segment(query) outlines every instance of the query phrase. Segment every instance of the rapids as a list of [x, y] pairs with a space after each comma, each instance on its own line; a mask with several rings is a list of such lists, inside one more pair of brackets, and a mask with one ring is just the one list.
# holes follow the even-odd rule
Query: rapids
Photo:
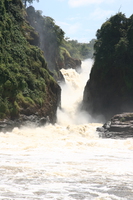
[[14, 128], [12, 132], [0, 133], [0, 199], [3, 200], [34, 200], [50, 200], [48, 199], [57, 200], [133, 200], [133, 139], [103, 139], [99, 138], [95, 128], [103, 124], [100, 123], [96, 123], [101, 121], [101, 119], [93, 119], [85, 113], [80, 113], [78, 107], [78, 106], [82, 99], [83, 89], [88, 79], [89, 70], [91, 69], [92, 61], [88, 60], [83, 63], [81, 74], [77, 74], [74, 70], [61, 70], [66, 80], [66, 85], [61, 85], [62, 89], [62, 110], [58, 110], [58, 119], [57, 124], [53, 125], [49, 124], [43, 127], [24, 127], [20, 129]]

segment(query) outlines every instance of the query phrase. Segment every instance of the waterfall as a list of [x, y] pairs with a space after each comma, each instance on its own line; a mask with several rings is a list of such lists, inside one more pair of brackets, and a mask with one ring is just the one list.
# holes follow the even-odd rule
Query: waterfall
[[89, 73], [91, 69], [93, 61], [94, 60], [89, 59], [85, 61], [84, 61], [82, 65], [81, 72], [80, 74], [78, 73], [73, 69], [66, 69], [68, 70], [62, 69], [61, 72], [65, 79], [66, 84], [61, 84], [62, 91], [62, 95], [61, 99], [62, 103], [62, 110], [58, 110], [57, 114], [58, 118], [58, 123], [63, 125], [72, 124], [80, 124], [87, 123], [91, 121], [91, 116], [88, 114], [84, 112], [79, 111], [78, 108], [78, 107], [82, 100], [83, 96], [83, 91], [87, 81], [89, 78]]

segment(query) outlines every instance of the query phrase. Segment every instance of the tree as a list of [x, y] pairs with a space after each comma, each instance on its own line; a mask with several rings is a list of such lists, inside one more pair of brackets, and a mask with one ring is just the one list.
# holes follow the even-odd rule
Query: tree
[[[22, 1], [26, 8], [27, 6], [27, 2], [31, 4], [34, 2], [32, 1], [35, 1], [35, 0], [23, 0]], [[36, 0], [38, 2], [40, 1], [38, 0]]]
[[[97, 40], [95, 44], [95, 56], [96, 54], [95, 60], [98, 61], [102, 66], [102, 62], [101, 64], [102, 60], [106, 66], [106, 63], [110, 63], [111, 67], [112, 66], [112, 62], [117, 59], [118, 53], [123, 59], [123, 57], [118, 50], [118, 46], [120, 47], [125, 48], [127, 41], [127, 20], [124, 14], [120, 13], [119, 13], [114, 16], [113, 16], [105, 22], [97, 32]], [[124, 48], [123, 52], [126, 50]]]

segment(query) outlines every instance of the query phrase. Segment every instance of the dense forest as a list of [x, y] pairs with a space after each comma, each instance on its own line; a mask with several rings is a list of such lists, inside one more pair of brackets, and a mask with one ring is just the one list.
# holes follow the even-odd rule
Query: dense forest
[[84, 96], [84, 107], [91, 113], [97, 115], [103, 115], [107, 118], [111, 117], [114, 114], [124, 112], [133, 111], [133, 14], [128, 18], [120, 12], [108, 19], [101, 27], [97, 32], [97, 39], [94, 47], [95, 51], [94, 62], [90, 76], [90, 79], [87, 84], [85, 89]]
[[25, 9], [22, 4], [21, 0], [15, 0], [11, 1], [5, 0], [1, 0], [0, 3], [0, 119], [7, 118], [13, 119], [18, 117], [22, 114], [30, 115], [36, 113], [37, 113], [41, 116], [49, 116], [52, 122], [53, 121], [56, 113], [57, 104], [59, 104], [60, 88], [50, 74], [45, 60], [42, 52], [37, 46], [33, 45], [37, 43], [39, 39], [38, 35], [25, 19], [26, 13]]
[[78, 59], [78, 58], [82, 60], [88, 59], [89, 58], [93, 58], [94, 50], [95, 39], [93, 39], [88, 43], [80, 43], [76, 40], [70, 40], [69, 38], [65, 38], [63, 42], [62, 46], [65, 47], [73, 58]]

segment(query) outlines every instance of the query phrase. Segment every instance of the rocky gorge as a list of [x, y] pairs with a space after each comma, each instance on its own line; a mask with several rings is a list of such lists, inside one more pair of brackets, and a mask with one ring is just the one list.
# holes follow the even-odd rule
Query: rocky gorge
[[[25, 9], [21, 0], [8, 1], [9, 0], [2, 0], [0, 4], [1, 33], [0, 38], [1, 44], [0, 51], [0, 77], [0, 131], [10, 130], [16, 126], [20, 127], [25, 124], [30, 124], [40, 126], [50, 122], [54, 124], [56, 121], [57, 108], [61, 106], [61, 89], [57, 82], [65, 80], [60, 71], [61, 68], [67, 69], [71, 68], [80, 73], [81, 67], [81, 60], [72, 58], [67, 50], [61, 44], [64, 39], [64, 32], [55, 24], [53, 19], [42, 15], [31, 6]], [[133, 54], [132, 49], [132, 36], [133, 16], [127, 19], [121, 12], [106, 21], [97, 32], [97, 38], [95, 45], [94, 63], [90, 74], [90, 78], [87, 82], [84, 91], [81, 109], [86, 111], [94, 118], [102, 118], [105, 124], [100, 128], [96, 129], [101, 137], [110, 137], [114, 138], [121, 137], [132, 137], [132, 123], [133, 101], [133, 65], [132, 58]]]

